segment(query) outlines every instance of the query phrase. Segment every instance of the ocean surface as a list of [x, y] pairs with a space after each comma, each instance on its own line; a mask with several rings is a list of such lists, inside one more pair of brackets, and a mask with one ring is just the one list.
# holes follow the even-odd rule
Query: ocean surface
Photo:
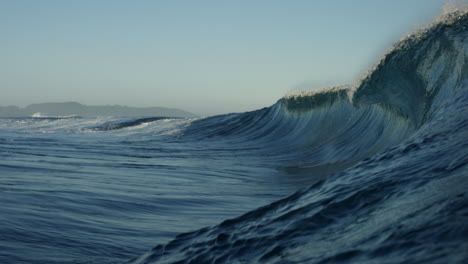
[[274, 105], [255, 111], [192, 119], [159, 117], [143, 118], [108, 117], [82, 118], [77, 116], [55, 117], [36, 117], [0, 118], [0, 263], [72, 263], [76, 264], [117, 263], [468, 263], [468, 15], [466, 11], [457, 11], [437, 20], [434, 24], [399, 41], [357, 85], [287, 95]]

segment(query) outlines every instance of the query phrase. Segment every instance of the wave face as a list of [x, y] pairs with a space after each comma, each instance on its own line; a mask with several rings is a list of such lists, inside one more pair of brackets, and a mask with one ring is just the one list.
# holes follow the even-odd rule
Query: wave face
[[250, 148], [253, 153], [289, 172], [313, 176], [319, 175], [315, 184], [290, 196], [233, 219], [227, 220], [218, 225], [179, 235], [169, 243], [159, 245], [129, 263], [384, 263], [468, 263], [468, 67], [466, 61], [468, 45], [468, 14], [464, 11], [456, 11], [427, 29], [418, 32], [399, 42], [369, 73], [357, 87], [340, 87], [320, 92], [286, 96], [271, 107], [252, 112], [212, 117], [192, 121], [177, 138], [180, 142], [199, 141], [231, 144], [241, 148]]
[[323, 177], [351, 166], [358, 162], [402, 141], [415, 131], [416, 127], [409, 119], [391, 108], [376, 104], [356, 108], [348, 98], [349, 89], [344, 88], [311, 95], [283, 98], [271, 107], [253, 112], [214, 117], [193, 122], [184, 132], [183, 140], [199, 140], [226, 141], [234, 142], [239, 146], [254, 146], [258, 155], [281, 165], [283, 169], [293, 173], [310, 174], [319, 174]]

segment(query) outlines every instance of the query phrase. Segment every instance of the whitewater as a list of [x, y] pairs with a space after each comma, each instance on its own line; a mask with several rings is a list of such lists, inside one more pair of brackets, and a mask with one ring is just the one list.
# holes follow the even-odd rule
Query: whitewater
[[468, 11], [459, 10], [446, 15], [427, 27], [409, 35], [394, 45], [358, 84], [287, 95], [271, 106], [254, 111], [199, 118], [144, 117], [140, 118], [110, 117], [82, 118], [78, 116], [57, 117], [37, 116], [0, 119], [0, 263], [349, 263], [468, 263], [468, 30]]

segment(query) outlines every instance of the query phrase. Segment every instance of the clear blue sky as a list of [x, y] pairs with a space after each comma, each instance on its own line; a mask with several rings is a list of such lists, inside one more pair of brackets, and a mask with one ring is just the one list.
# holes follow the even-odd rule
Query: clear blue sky
[[271, 105], [286, 93], [296, 87], [317, 88], [321, 86], [346, 84], [360, 78], [396, 40], [433, 20], [444, 4], [444, 0], [355, 0], [261, 1], [249, 0], [227, 1], [180, 1], [176, 0], [158, 1], [104, 1], [0, 0], [0, 84], [1, 90], [0, 105], [24, 105], [41, 102], [77, 101], [86, 104], [119, 104], [133, 106], [157, 106], [176, 107], [203, 114], [210, 114], [251, 110]]

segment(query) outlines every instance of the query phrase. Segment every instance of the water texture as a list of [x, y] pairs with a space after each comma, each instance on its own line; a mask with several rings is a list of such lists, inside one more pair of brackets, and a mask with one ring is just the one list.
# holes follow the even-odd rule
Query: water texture
[[256, 111], [193, 119], [158, 117], [131, 118], [113, 117], [82, 118], [76, 117], [25, 117], [1, 119], [0, 126], [0, 259], [1, 263], [415, 263], [468, 263], [468, 69], [466, 56], [468, 48], [468, 15], [466, 11], [456, 11], [398, 42], [356, 86], [348, 86], [286, 96], [273, 105]]

